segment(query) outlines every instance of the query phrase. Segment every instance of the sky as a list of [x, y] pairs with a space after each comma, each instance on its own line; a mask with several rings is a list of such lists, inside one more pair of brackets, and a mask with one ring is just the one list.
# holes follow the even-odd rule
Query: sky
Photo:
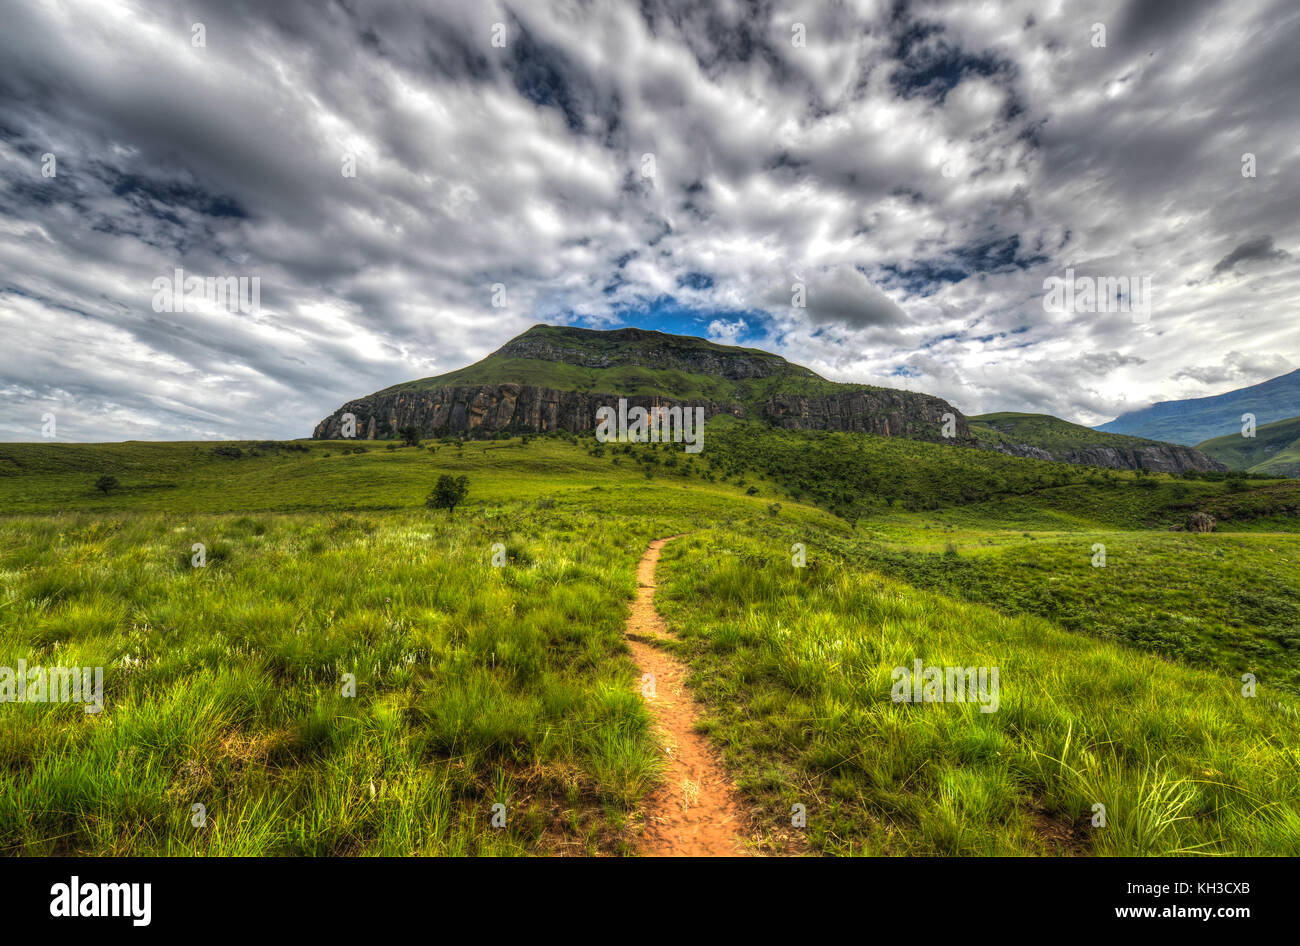
[[[347, 399], [470, 364], [538, 322], [605, 328], [637, 326], [772, 350], [827, 377], [939, 394], [968, 415], [996, 410], [1042, 411], [1091, 426], [1157, 400], [1209, 395], [1260, 382], [1300, 367], [1300, 6], [1292, 0], [1042, 0], [993, 3], [686, 0], [372, 3], [239, 0], [163, 2], [1, 0], [0, 52], [0, 440], [249, 439], [302, 437]], [[1049, 285], [1065, 279], [1127, 279], [1149, 288], [1144, 314], [1046, 305]], [[180, 276], [248, 280], [241, 300], [169, 294]]]

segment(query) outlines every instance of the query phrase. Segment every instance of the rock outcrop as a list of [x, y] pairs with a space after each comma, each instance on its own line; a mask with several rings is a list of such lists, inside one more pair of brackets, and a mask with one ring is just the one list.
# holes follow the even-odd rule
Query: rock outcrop
[[945, 401], [933, 396], [889, 389], [873, 389], [818, 396], [776, 395], [761, 404], [760, 419], [782, 428], [847, 431], [938, 440], [942, 437], [946, 413], [953, 417], [952, 437], [960, 441], [969, 440], [970, 433], [964, 416]]
[[[471, 433], [568, 431], [575, 433], [595, 429], [597, 408], [607, 405], [616, 406], [620, 395], [585, 393], [509, 383], [492, 385], [470, 385], [376, 394], [350, 401], [315, 427], [313, 439], [341, 438], [344, 414], [354, 415], [358, 440], [395, 438], [400, 427], [416, 425], [424, 436]], [[720, 409], [710, 401], [680, 400], [649, 396], [629, 396], [628, 406], [704, 406], [707, 418]]]

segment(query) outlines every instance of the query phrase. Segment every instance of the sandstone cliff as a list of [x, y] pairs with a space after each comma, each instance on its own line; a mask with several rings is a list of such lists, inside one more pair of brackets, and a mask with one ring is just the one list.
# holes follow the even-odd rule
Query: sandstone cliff
[[[491, 385], [458, 385], [434, 389], [382, 392], [348, 402], [316, 426], [312, 439], [340, 438], [345, 413], [356, 417], [356, 436], [360, 439], [393, 439], [402, 426], [416, 426], [425, 437], [447, 433], [542, 432], [560, 430], [577, 433], [595, 428], [598, 407], [617, 404], [619, 393], [587, 393], [508, 383]], [[679, 399], [642, 395], [627, 396], [629, 406], [661, 406], [704, 407], [706, 419], [720, 413], [768, 422], [784, 428], [852, 431], [940, 440], [944, 413], [953, 414], [957, 439], [969, 437], [963, 416], [942, 399], [908, 392], [871, 390], [819, 396], [775, 395], [752, 407], [735, 400]]]

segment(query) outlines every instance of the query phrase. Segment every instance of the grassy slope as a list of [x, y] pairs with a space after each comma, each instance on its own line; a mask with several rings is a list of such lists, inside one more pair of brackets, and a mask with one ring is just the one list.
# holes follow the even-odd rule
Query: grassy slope
[[[17, 470], [0, 478], [0, 502], [19, 515], [0, 520], [0, 661], [106, 664], [109, 708], [98, 718], [68, 706], [8, 706], [0, 739], [0, 843], [6, 850], [117, 853], [535, 852], [625, 850], [653, 764], [644, 711], [629, 693], [636, 675], [617, 638], [639, 555], [651, 536], [691, 530], [697, 535], [667, 548], [661, 603], [683, 634], [714, 728], [773, 836], [788, 832], [790, 804], [806, 803], [813, 846], [832, 852], [1148, 852], [1208, 844], [1210, 850], [1297, 853], [1297, 730], [1280, 635], [1295, 628], [1297, 536], [1265, 532], [1180, 536], [1139, 530], [1185, 496], [1263, 512], [1275, 485], [1233, 492], [1224, 484], [1089, 474], [1057, 482], [1057, 467], [944, 446], [861, 438], [866, 465], [885, 490], [938, 496], [941, 508], [913, 513], [873, 496], [857, 529], [788, 497], [788, 487], [746, 465], [758, 459], [784, 475], [783, 450], [803, 448], [804, 473], [839, 478], [836, 453], [781, 435], [758, 447], [744, 427], [736, 445], [715, 434], [698, 459], [549, 438], [345, 454], [337, 441], [234, 460], [213, 456], [210, 444], [3, 445]], [[959, 706], [897, 706], [879, 686], [882, 669], [913, 654], [932, 662], [989, 660], [1004, 668], [1002, 710], [987, 715]], [[438, 473], [469, 475], [471, 499], [452, 519], [417, 508]], [[1024, 494], [965, 498], [970, 477], [997, 476]], [[1107, 803], [1115, 832], [1080, 827], [1092, 799]], [[1161, 653], [1183, 633], [1177, 666], [1115, 643], [1120, 639]], [[1260, 697], [1235, 697], [1240, 666], [1259, 673]], [[797, 540], [810, 548], [810, 569], [791, 569], [787, 550]], [[89, 485], [106, 471], [127, 487], [104, 498]], [[358, 673], [356, 701], [337, 698], [340, 673]], [[192, 803], [208, 804], [210, 832], [188, 826]], [[485, 827], [496, 800], [512, 812], [505, 831]], [[208, 568], [187, 568], [194, 541], [208, 545]], [[1087, 565], [1093, 541], [1108, 544], [1108, 568]], [[487, 566], [498, 540], [511, 558], [504, 570]], [[954, 600], [899, 582], [899, 577], [970, 600]]]
[[[765, 534], [702, 534], [667, 547], [662, 604], [696, 673], [692, 681], [712, 709], [706, 724], [755, 803], [787, 815], [796, 803], [807, 807], [809, 840], [816, 849], [842, 854], [966, 854], [1089, 853], [1130, 855], [1228, 851], [1300, 855], [1300, 808], [1293, 787], [1300, 776], [1300, 726], [1294, 701], [1241, 697], [1234, 677], [1210, 675], [1061, 631], [1039, 618], [1003, 616], [986, 607], [963, 605], [860, 570], [809, 542], [808, 567], [794, 568], [786, 550], [795, 532]], [[891, 669], [920, 659], [928, 666], [997, 666], [1001, 677], [998, 712], [981, 713], [973, 703], [907, 704], [891, 700]], [[1106, 805], [1107, 826], [1095, 829], [1090, 822], [1096, 804]]]
[[1258, 426], [1252, 439], [1237, 433], [1211, 439], [1198, 444], [1197, 448], [1227, 465], [1228, 469], [1283, 476], [1300, 476], [1300, 417], [1296, 417]]
[[1028, 444], [1048, 451], [1054, 454], [1091, 447], [1112, 447], [1128, 449], [1149, 445], [1152, 441], [1126, 435], [1105, 433], [1065, 421], [1052, 415], [1010, 412], [999, 412], [967, 417], [972, 433], [984, 443]]

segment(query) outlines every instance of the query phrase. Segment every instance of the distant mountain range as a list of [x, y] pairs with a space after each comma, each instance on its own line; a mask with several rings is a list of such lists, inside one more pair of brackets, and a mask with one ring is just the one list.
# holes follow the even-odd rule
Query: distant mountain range
[[1134, 435], [1178, 444], [1195, 445], [1211, 439], [1241, 434], [1243, 414], [1252, 413], [1258, 426], [1300, 416], [1300, 369], [1255, 385], [1213, 396], [1183, 400], [1159, 402], [1147, 408], [1127, 413], [1094, 429], [1103, 432]]
[[[704, 408], [708, 417], [723, 415], [789, 429], [844, 431], [919, 439], [996, 450], [1010, 455], [1118, 468], [1175, 472], [1224, 469], [1221, 463], [1190, 447], [1098, 432], [1042, 414], [993, 414], [969, 420], [947, 401], [931, 395], [868, 385], [833, 382], [767, 351], [716, 344], [705, 339], [632, 328], [606, 331], [538, 324], [475, 364], [439, 376], [406, 382], [348, 402], [316, 426], [313, 439], [333, 439], [343, 435], [346, 414], [355, 420], [355, 436], [362, 439], [395, 439], [402, 427], [415, 426], [425, 436], [592, 430], [598, 409], [624, 398], [633, 406], [673, 405]], [[950, 437], [944, 437], [945, 421], [950, 417]]]

